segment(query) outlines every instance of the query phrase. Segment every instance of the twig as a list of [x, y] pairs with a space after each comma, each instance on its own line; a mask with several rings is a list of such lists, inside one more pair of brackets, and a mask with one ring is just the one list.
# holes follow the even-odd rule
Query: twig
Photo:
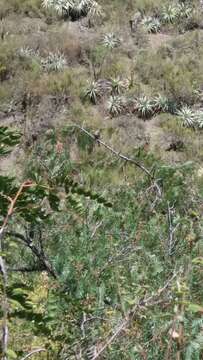
[[98, 229], [102, 226], [103, 222], [104, 221], [100, 221], [100, 222], [96, 224], [94, 228], [90, 237], [90, 239], [93, 239]]
[[173, 215], [175, 211], [174, 206], [170, 206], [169, 201], [167, 204], [167, 209], [168, 227], [168, 252], [169, 256], [172, 256], [173, 254], [173, 252], [177, 243], [177, 242], [174, 235], [175, 233], [175, 232], [180, 224], [178, 223], [175, 227], [173, 224]]
[[13, 268], [7, 267], [7, 271], [12, 272], [19, 272], [26, 273], [37, 272], [41, 272], [46, 271], [46, 268], [41, 266], [41, 265], [37, 266], [29, 267], [25, 267]]
[[100, 270], [99, 269], [98, 276], [99, 276], [110, 266], [112, 266], [116, 261], [116, 263], [124, 261], [124, 260], [127, 255], [128, 259], [130, 255], [131, 254], [141, 249], [141, 247], [132, 247], [131, 245], [127, 245], [129, 246], [122, 248], [119, 252], [119, 253], [114, 256], [109, 257], [109, 258]]
[[20, 359], [20, 360], [24, 360], [30, 357], [34, 354], [41, 352], [45, 352], [47, 350], [43, 348], [38, 348], [40, 349], [36, 349], [27, 354], [26, 356]]

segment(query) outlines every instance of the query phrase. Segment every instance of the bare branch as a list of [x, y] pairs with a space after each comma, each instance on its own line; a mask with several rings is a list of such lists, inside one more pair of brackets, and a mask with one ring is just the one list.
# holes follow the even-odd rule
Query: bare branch
[[27, 246], [38, 259], [40, 263], [44, 269], [46, 271], [53, 277], [56, 279], [57, 279], [57, 275], [49, 261], [46, 256], [44, 252], [44, 250], [40, 249], [33, 243], [31, 238], [27, 237], [22, 234], [16, 232], [10, 231], [5, 233], [7, 234], [5, 235], [12, 236], [17, 239], [22, 241], [25, 246]]
[[144, 172], [148, 177], [154, 188], [156, 192], [156, 197], [155, 201], [152, 206], [155, 207], [155, 206], [157, 202], [162, 196], [162, 191], [158, 183], [154, 177], [154, 174], [149, 170], [142, 164], [136, 160], [129, 157], [120, 153], [121, 152], [117, 151], [103, 141], [98, 137], [91, 133], [89, 131], [82, 127], [76, 124], [72, 125], [78, 129], [82, 132], [84, 133], [94, 141], [108, 150], [113, 154], [119, 158], [134, 165]]
[[104, 221], [100, 221], [100, 222], [96, 224], [94, 228], [90, 237], [90, 239], [93, 239], [98, 229], [102, 226], [103, 222]]
[[74, 125], [74, 127], [78, 128], [79, 130], [83, 132], [88, 136], [94, 141], [101, 145], [107, 149], [112, 153], [121, 159], [131, 163], [138, 167], [139, 168], [148, 175], [148, 176], [152, 181], [153, 177], [149, 170], [142, 165], [142, 164], [135, 160], [131, 158], [126, 156], [115, 150], [109, 145], [104, 142], [98, 138], [94, 136], [95, 135], [91, 133], [84, 128], [78, 125]]
[[175, 238], [175, 232], [180, 224], [178, 223], [175, 227], [173, 223], [173, 218], [175, 211], [175, 210], [174, 206], [170, 206], [169, 201], [167, 204], [167, 209], [168, 227], [168, 252], [169, 256], [172, 256], [176, 245], [177, 245], [177, 242]]
[[19, 360], [25, 360], [35, 354], [41, 352], [46, 352], [46, 349], [42, 348], [38, 348], [40, 349], [36, 349], [32, 351], [24, 357]]
[[46, 271], [46, 268], [41, 266], [40, 264], [39, 266], [27, 267], [23, 267], [15, 268], [7, 267], [7, 270], [11, 272], [19, 272], [26, 273], [37, 272], [41, 272]]

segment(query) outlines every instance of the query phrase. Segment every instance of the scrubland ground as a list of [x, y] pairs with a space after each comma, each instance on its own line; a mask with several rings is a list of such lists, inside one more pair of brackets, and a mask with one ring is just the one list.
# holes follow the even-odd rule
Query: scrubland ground
[[[20, 281], [28, 287], [21, 300], [15, 293], [11, 299], [9, 359], [20, 359], [27, 352], [40, 347], [46, 350], [32, 356], [33, 359], [120, 359], [201, 360], [203, 355], [202, 315], [203, 311], [201, 282], [203, 258], [202, 244], [203, 146], [203, 5], [200, 1], [136, 0], [98, 0], [99, 6], [91, 17], [88, 13], [58, 13], [53, 3], [39, 0], [0, 0], [0, 125], [21, 133], [21, 139], [12, 152], [1, 157], [0, 168], [1, 176], [12, 176], [19, 183], [29, 178], [40, 184], [44, 181], [60, 189], [60, 216], [51, 214], [52, 201], [46, 195], [41, 204], [52, 217], [51, 223], [43, 224], [37, 221], [36, 227], [42, 229], [47, 253], [58, 279], [50, 280], [45, 266], [28, 257], [32, 266], [39, 265], [38, 274], [20, 271]], [[145, 300], [148, 294], [154, 295], [163, 288], [172, 272], [177, 276], [172, 288], [173, 295], [167, 294], [159, 310], [159, 295], [153, 299], [154, 311]], [[106, 213], [104, 209], [90, 204], [92, 200], [104, 201], [94, 195], [83, 191], [80, 186], [99, 192], [112, 203], [114, 212]], [[75, 197], [71, 197], [68, 212], [63, 209], [62, 176], [71, 176], [70, 186]], [[17, 251], [15, 243], [8, 246], [8, 262], [15, 267], [27, 256], [26, 250]], [[118, 158], [123, 154], [143, 164], [156, 177], [145, 179], [141, 170]], [[124, 320], [131, 322], [118, 333], [120, 341], [112, 341], [107, 347], [108, 339]], [[132, 317], [129, 309], [133, 308], [137, 302], [140, 313]], [[19, 281], [17, 270], [11, 274], [11, 285]], [[33, 225], [33, 221], [26, 220], [21, 226], [20, 231]], [[90, 195], [88, 203], [76, 197]], [[115, 151], [114, 155], [105, 147], [105, 143]], [[33, 310], [25, 308], [31, 304]], [[157, 184], [161, 194], [157, 194]], [[16, 254], [12, 260], [12, 250]]]

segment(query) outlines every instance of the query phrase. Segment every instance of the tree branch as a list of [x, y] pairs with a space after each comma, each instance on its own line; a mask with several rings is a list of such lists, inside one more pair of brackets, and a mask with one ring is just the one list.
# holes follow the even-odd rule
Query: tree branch
[[7, 270], [11, 272], [20, 272], [24, 273], [39, 272], [46, 271], [46, 268], [39, 265], [37, 268], [37, 266], [29, 267], [25, 267], [13, 268], [7, 267]]
[[26, 356], [20, 359], [21, 360], [25, 360], [35, 354], [40, 352], [44, 352], [47, 350], [43, 348], [38, 348], [40, 349], [36, 349], [27, 354]]
[[78, 125], [74, 124], [74, 126], [84, 133], [94, 141], [106, 148], [108, 150], [115, 155], [121, 159], [131, 163], [138, 167], [139, 168], [148, 175], [148, 176], [152, 181], [153, 177], [149, 170], [142, 165], [142, 164], [135, 160], [131, 158], [126, 156], [115, 150], [109, 145], [104, 142], [98, 138], [93, 134], [88, 131], [84, 128]]
[[23, 242], [25, 246], [27, 246], [38, 259], [40, 263], [44, 269], [46, 271], [53, 277], [56, 279], [57, 279], [57, 275], [43, 251], [39, 250], [33, 243], [31, 238], [27, 237], [22, 234], [12, 231], [8, 231], [10, 232], [6, 232], [6, 235], [11, 236], [22, 241]]
[[156, 203], [158, 198], [159, 200], [162, 196], [162, 190], [159, 185], [155, 178], [154, 179], [154, 174], [149, 170], [142, 164], [136, 160], [131, 158], [127, 156], [122, 154], [114, 149], [109, 145], [107, 144], [98, 137], [91, 133], [89, 131], [82, 127], [76, 124], [75, 124], [72, 126], [78, 129], [82, 132], [84, 133], [94, 141], [105, 148], [113, 154], [119, 158], [134, 165], [144, 172], [148, 177], [153, 185], [155, 189], [157, 194], [155, 202]]

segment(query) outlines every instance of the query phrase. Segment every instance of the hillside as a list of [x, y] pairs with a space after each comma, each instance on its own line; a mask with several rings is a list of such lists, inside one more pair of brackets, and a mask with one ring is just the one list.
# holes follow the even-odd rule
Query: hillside
[[115, 360], [203, 360], [203, 239], [202, 235], [203, 195], [203, 2], [199, 0], [172, 1], [161, 0], [0, 0], [0, 296], [1, 360], [23, 359], [44, 360]]

